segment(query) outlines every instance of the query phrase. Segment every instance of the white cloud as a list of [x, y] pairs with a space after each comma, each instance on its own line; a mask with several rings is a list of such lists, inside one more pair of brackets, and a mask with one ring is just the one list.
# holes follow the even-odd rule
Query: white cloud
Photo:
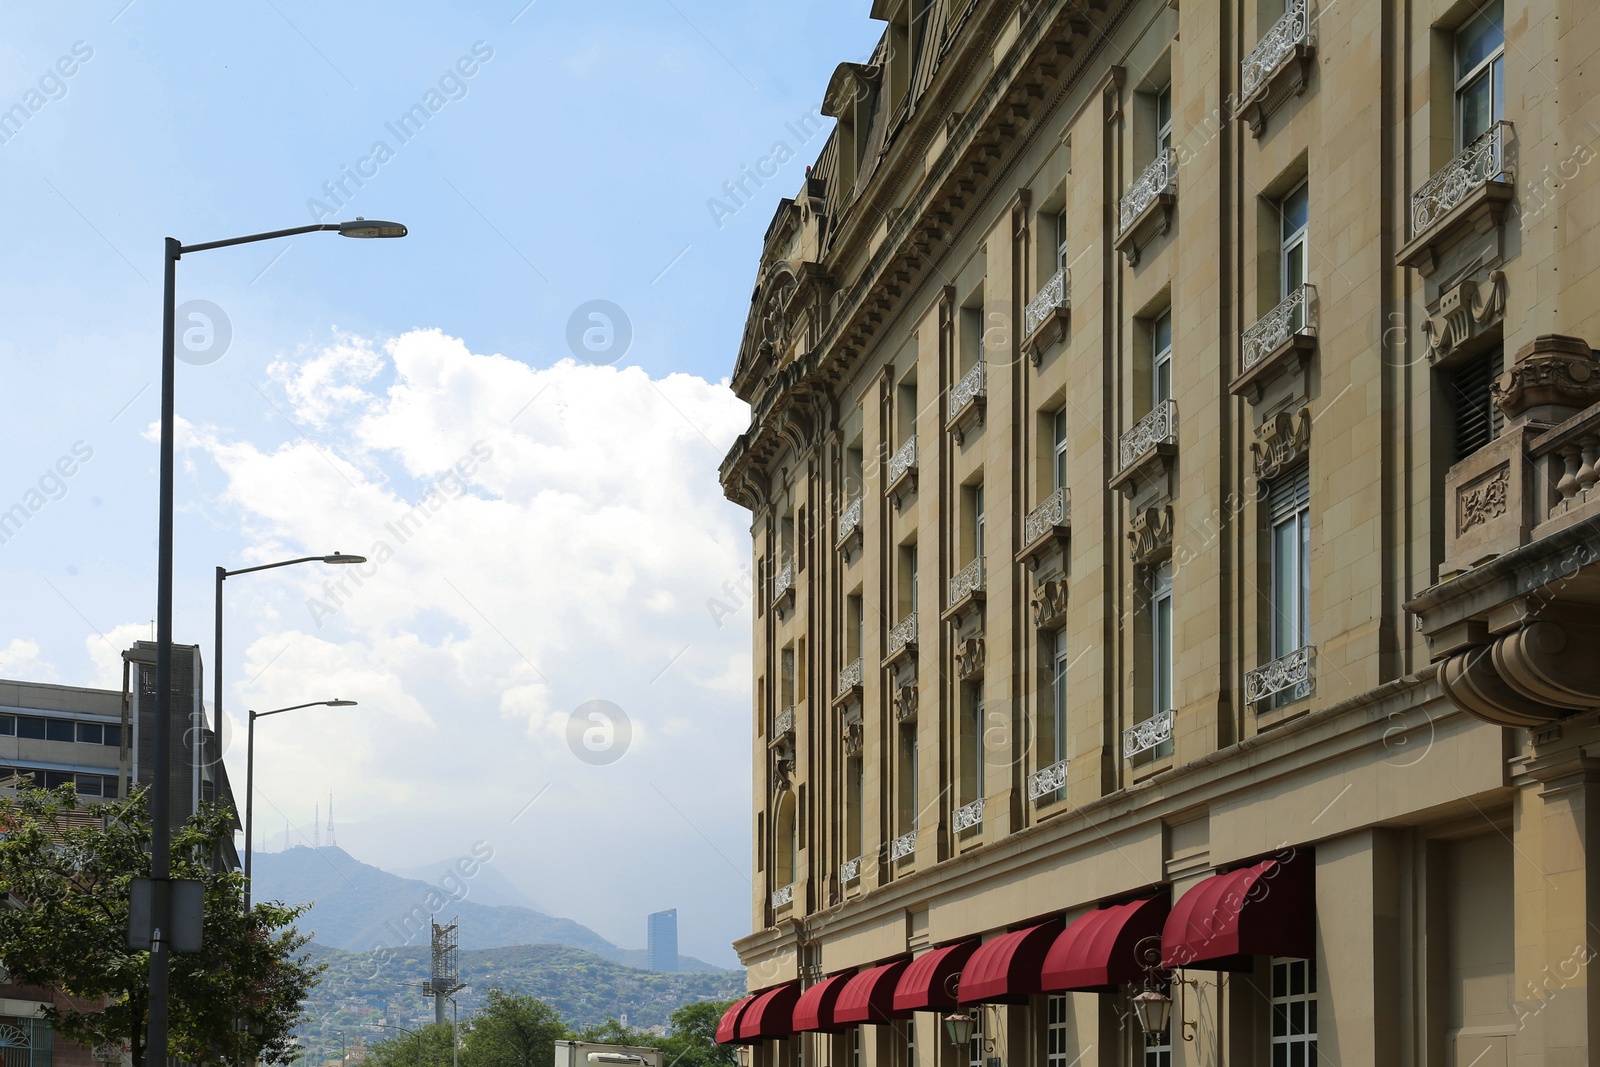
[[40, 646], [35, 641], [17, 638], [0, 650], [0, 678], [44, 682], [57, 682], [59, 678], [54, 666], [42, 659]]
[[[527, 890], [554, 909], [634, 944], [638, 931], [604, 929], [604, 917], [656, 910], [665, 886], [698, 896], [709, 865], [722, 870], [711, 907], [727, 916], [730, 938], [744, 932], [749, 883], [727, 878], [726, 853], [748, 866], [749, 645], [746, 607], [718, 626], [706, 603], [746, 579], [749, 515], [721, 498], [716, 467], [749, 414], [726, 386], [679, 373], [654, 381], [643, 370], [562, 362], [543, 370], [497, 355], [481, 355], [436, 330], [418, 330], [379, 346], [354, 337], [272, 366], [295, 423], [321, 430], [270, 449], [202, 426], [179, 438], [222, 471], [221, 497], [254, 543], [290, 553], [357, 552], [370, 558], [363, 566], [292, 568], [229, 611], [229, 632], [250, 637], [245, 662], [229, 670], [228, 709], [269, 708], [337, 697], [360, 700], [359, 709], [309, 709], [257, 726], [258, 827], [309, 819], [312, 802], [333, 789], [344, 821], [385, 854], [362, 857], [403, 867], [392, 840], [402, 810], [415, 863], [479, 837], [506, 845], [532, 833], [527, 870], [544, 875], [550, 848], [580, 857], [599, 848], [659, 858], [649, 879], [529, 884]], [[586, 763], [569, 746], [569, 718], [592, 698], [616, 702], [632, 722], [631, 748], [614, 764]], [[511, 819], [547, 783], [552, 791], [524, 822]], [[518, 851], [507, 847], [506, 872], [515, 877]]]

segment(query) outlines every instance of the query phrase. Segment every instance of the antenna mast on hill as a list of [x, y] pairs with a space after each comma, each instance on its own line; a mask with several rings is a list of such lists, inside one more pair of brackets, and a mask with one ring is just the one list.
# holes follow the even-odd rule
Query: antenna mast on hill
[[333, 796], [330, 789], [329, 798], [329, 813], [326, 831], [326, 840], [327, 846], [331, 848], [336, 846], [335, 831], [333, 811]]
[[458, 964], [458, 916], [447, 925], [432, 923], [432, 949], [430, 978], [423, 983], [423, 993], [425, 997], [432, 997], [435, 1002], [435, 1023], [442, 1026], [445, 1022], [445, 1004], [451, 996], [464, 987], [459, 981]]

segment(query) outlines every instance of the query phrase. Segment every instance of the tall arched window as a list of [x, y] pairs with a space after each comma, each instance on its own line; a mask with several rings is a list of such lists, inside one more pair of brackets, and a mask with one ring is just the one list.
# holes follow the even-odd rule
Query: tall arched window
[[772, 884], [775, 889], [794, 883], [797, 866], [796, 800], [793, 791], [787, 790], [779, 795], [775, 810], [774, 821], [772, 871]]

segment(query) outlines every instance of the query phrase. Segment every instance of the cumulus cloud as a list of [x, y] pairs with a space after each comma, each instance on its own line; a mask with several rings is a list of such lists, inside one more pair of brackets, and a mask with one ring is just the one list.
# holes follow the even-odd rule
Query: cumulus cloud
[[57, 682], [59, 678], [54, 666], [42, 659], [40, 646], [35, 641], [17, 638], [0, 650], [0, 678], [46, 682]]
[[[228, 609], [230, 632], [249, 635], [246, 662], [229, 669], [229, 712], [339, 697], [362, 701], [358, 709], [310, 709], [257, 728], [258, 817], [303, 821], [314, 798], [333, 787], [345, 822], [367, 823], [375, 848], [391, 848], [398, 810], [407, 811], [419, 863], [467, 832], [509, 844], [534, 833], [543, 848], [594, 849], [597, 832], [642, 856], [687, 841], [680, 870], [563, 892], [544, 882], [527, 888], [553, 908], [603, 927], [586, 909], [655, 910], [662, 884], [703, 882], [707, 863], [747, 875], [749, 618], [718, 620], [707, 607], [748, 572], [748, 515], [721, 498], [716, 468], [749, 413], [725, 385], [678, 373], [656, 380], [637, 367], [597, 367], [568, 360], [541, 369], [498, 355], [478, 354], [437, 330], [417, 330], [380, 345], [353, 336], [272, 364], [271, 377], [298, 432], [273, 447], [204, 426], [188, 429], [179, 441], [222, 473], [220, 497], [265, 559], [341, 550], [369, 557], [361, 566], [293, 567]], [[569, 741], [575, 708], [596, 698], [616, 703], [630, 719], [632, 747], [615, 764], [583, 759]], [[745, 927], [749, 882], [724, 877], [719, 891], [733, 937]], [[415, 841], [419, 826], [435, 817], [434, 845]], [[513, 818], [537, 794], [539, 818]]]

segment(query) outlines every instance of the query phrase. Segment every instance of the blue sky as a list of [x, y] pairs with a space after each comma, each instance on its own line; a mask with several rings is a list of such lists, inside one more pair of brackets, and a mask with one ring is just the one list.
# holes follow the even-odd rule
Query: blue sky
[[[280, 846], [286, 824], [308, 830], [317, 799], [336, 793], [343, 845], [368, 862], [412, 867], [492, 840], [500, 869], [544, 903], [627, 945], [643, 944], [645, 912], [678, 906], [684, 950], [728, 965], [749, 916], [748, 612], [742, 607], [748, 516], [719, 500], [714, 468], [746, 414], [725, 389], [748, 304], [761, 237], [777, 199], [797, 189], [822, 137], [801, 144], [786, 122], [814, 113], [835, 64], [865, 58], [880, 32], [863, 1], [733, 5], [698, 1], [325, 4], [288, 0], [219, 4], [110, 1], [7, 6], [0, 16], [0, 159], [1, 511], [22, 502], [30, 517], [0, 545], [0, 675], [95, 685], [154, 614], [155, 450], [162, 238], [194, 242], [312, 222], [320, 206], [409, 225], [406, 241], [362, 243], [325, 235], [191, 256], [179, 265], [179, 299], [220, 307], [232, 340], [181, 365], [177, 637], [210, 646], [212, 568], [334, 550], [371, 552], [391, 519], [432, 498], [449, 507], [359, 590], [324, 591], [319, 567], [230, 581], [227, 705], [268, 707], [342, 694], [363, 704], [338, 722], [280, 719], [260, 747], [258, 815]], [[632, 717], [631, 750], [612, 764], [581, 760], [562, 741], [587, 700], [612, 700]], [[590, 300], [614, 302], [632, 325], [627, 353], [569, 364], [568, 318]], [[782, 140], [796, 157], [720, 226], [706, 203]], [[594, 892], [563, 887], [553, 868], [611, 863], [621, 856], [654, 872]], [[490, 454], [461, 485], [448, 475], [476, 447]], [[712, 598], [741, 610], [718, 628], [706, 610]]]

